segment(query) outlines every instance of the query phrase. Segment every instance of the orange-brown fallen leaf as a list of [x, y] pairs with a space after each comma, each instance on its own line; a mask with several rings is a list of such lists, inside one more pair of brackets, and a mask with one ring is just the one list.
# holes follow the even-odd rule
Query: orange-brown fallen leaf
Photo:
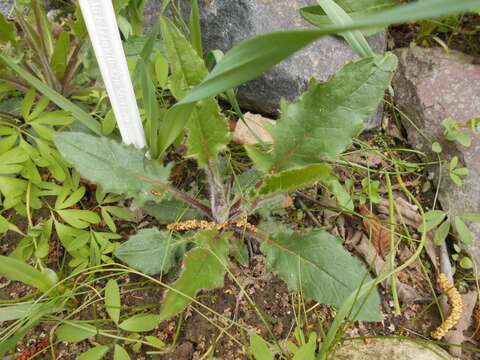
[[[373, 214], [370, 211], [366, 206], [360, 204], [359, 209], [359, 213], [366, 217], [363, 217], [362, 224], [366, 232], [370, 235], [371, 241], [378, 254], [379, 254], [384, 260], [389, 253], [390, 249], [390, 232], [385, 225], [382, 225], [381, 220]], [[394, 243], [397, 245], [398, 239], [394, 234]]]

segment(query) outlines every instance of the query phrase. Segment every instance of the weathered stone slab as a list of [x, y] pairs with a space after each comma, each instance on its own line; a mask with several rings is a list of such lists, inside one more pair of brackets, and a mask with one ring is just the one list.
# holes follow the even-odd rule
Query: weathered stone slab
[[[393, 81], [397, 106], [415, 125], [404, 117], [402, 120], [408, 134], [408, 139], [412, 146], [428, 154], [433, 155], [429, 144], [418, 130], [428, 137], [432, 141], [438, 141], [443, 148], [442, 159], [449, 161], [453, 156], [458, 156], [460, 160], [470, 171], [461, 187], [456, 186], [450, 179], [447, 172], [447, 165], [444, 166], [439, 196], [440, 203], [444, 209], [449, 209], [453, 215], [465, 212], [475, 212], [480, 213], [480, 135], [472, 133], [472, 143], [470, 147], [465, 147], [457, 143], [445, 140], [442, 122], [445, 118], [451, 117], [458, 122], [465, 122], [476, 117], [480, 117], [480, 66], [473, 64], [473, 58], [454, 51], [447, 54], [441, 49], [409, 48], [396, 51], [399, 61], [399, 67]], [[473, 223], [468, 226], [473, 232], [474, 243], [469, 247], [478, 266], [480, 266], [480, 223]]]
[[[263, 113], [272, 114], [276, 112], [281, 98], [285, 98], [289, 103], [295, 101], [307, 88], [308, 81], [313, 77], [322, 81], [326, 80], [347, 63], [360, 59], [344, 40], [338, 37], [327, 36], [303, 50], [295, 54], [256, 79], [240, 87], [238, 93], [239, 100], [244, 108]], [[201, 10], [202, 32], [205, 51], [219, 49], [225, 52], [242, 41], [256, 35], [276, 31], [312, 27], [299, 15], [299, 9], [304, 6], [317, 5], [315, 0], [198, 0]], [[145, 12], [146, 23], [151, 25], [155, 22], [160, 11], [162, 0], [148, 0]], [[386, 48], [386, 38], [385, 33], [379, 33], [369, 38], [369, 42], [375, 52], [382, 53]], [[371, 121], [378, 125], [381, 117], [381, 111]], [[187, 9], [189, 0], [181, 0]]]
[[334, 353], [332, 352], [331, 360], [382, 360], [386, 359], [413, 360], [438, 360], [453, 359], [450, 355], [438, 346], [433, 344], [421, 344], [411, 341], [401, 340], [393, 339], [369, 339], [368, 344], [361, 341], [352, 341], [345, 343]]

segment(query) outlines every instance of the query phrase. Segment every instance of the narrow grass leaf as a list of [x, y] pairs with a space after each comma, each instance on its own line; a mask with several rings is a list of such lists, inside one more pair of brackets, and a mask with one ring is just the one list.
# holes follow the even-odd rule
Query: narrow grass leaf
[[[373, 51], [370, 47], [364, 36], [360, 30], [355, 30], [351, 31], [340, 33], [340, 34], [360, 57], [367, 57], [375, 55]], [[345, 26], [353, 22], [351, 17], [335, 2], [331, 0], [317, 0], [317, 1], [335, 25]]]
[[[346, 11], [353, 20], [360, 20], [368, 16], [391, 8], [399, 4], [394, 0], [357, 0], [353, 1], [349, 0], [335, 0], [336, 4]], [[316, 5], [305, 7], [300, 9], [300, 12], [304, 19], [311, 23], [311, 24], [321, 28], [327, 26], [332, 25], [333, 23], [321, 6]], [[362, 33], [366, 36], [372, 35], [384, 29], [385, 26], [376, 27], [362, 30]]]
[[54, 284], [50, 278], [50, 277], [31, 266], [19, 260], [9, 257], [4, 256], [0, 256], [0, 273], [5, 275], [7, 279], [15, 281], [19, 281], [31, 286], [35, 287], [43, 292], [48, 292]]

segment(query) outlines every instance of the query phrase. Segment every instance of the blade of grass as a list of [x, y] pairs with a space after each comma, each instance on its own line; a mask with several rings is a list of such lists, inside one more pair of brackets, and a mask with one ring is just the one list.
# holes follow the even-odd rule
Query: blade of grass
[[203, 58], [203, 51], [201, 31], [200, 18], [200, 13], [197, 0], [190, 0], [190, 15], [189, 24], [190, 36], [192, 44], [195, 49], [200, 57]]
[[[375, 54], [366, 40], [363, 34], [358, 30], [346, 32], [341, 34], [347, 42], [358, 55], [363, 58], [365, 57], [374, 56]], [[352, 18], [338, 5], [334, 1], [330, 0], [317, 0], [318, 4], [320, 5], [332, 22], [336, 25], [347, 25], [353, 22]]]

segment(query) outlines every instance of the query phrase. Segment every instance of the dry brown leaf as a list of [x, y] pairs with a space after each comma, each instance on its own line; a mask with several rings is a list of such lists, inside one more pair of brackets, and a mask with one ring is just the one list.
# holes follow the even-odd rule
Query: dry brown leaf
[[[376, 252], [365, 235], [361, 231], [357, 231], [351, 238], [346, 241], [353, 246], [358, 253], [364, 258], [366, 263], [370, 264], [370, 265], [377, 276], [379, 276], [390, 270], [389, 268], [381, 258], [376, 255]], [[425, 294], [421, 293], [416, 289], [400, 280], [397, 274], [397, 288], [398, 296], [402, 304], [408, 304], [417, 301], [424, 301], [428, 298]], [[391, 285], [390, 280], [392, 279], [388, 278], [382, 282], [382, 286], [386, 289], [389, 289]]]
[[[371, 241], [377, 252], [384, 260], [389, 253], [390, 249], [390, 231], [383, 225], [381, 223], [380, 219], [369, 211], [364, 205], [359, 205], [359, 212], [366, 218], [363, 218], [362, 223], [364, 228], [371, 237]], [[397, 244], [398, 240], [394, 234], [394, 243]]]
[[247, 112], [244, 116], [245, 123], [241, 119], [237, 123], [235, 129], [233, 133], [233, 141], [237, 143], [246, 145], [259, 144], [256, 138], [248, 128], [245, 124], [246, 122], [252, 131], [263, 141], [267, 143], [272, 143], [272, 138], [268, 131], [262, 126], [265, 124], [275, 124], [274, 120], [264, 117], [258, 114]]
[[469, 327], [472, 321], [472, 313], [476, 303], [477, 303], [478, 295], [476, 291], [472, 291], [461, 295], [463, 306], [463, 312], [461, 317], [459, 321], [454, 328], [449, 331], [446, 335], [444, 339], [445, 343], [456, 344], [450, 346], [449, 349], [450, 354], [458, 358], [462, 356], [462, 346], [454, 346], [457, 345], [461, 345], [466, 339], [466, 335], [463, 334]]
[[480, 305], [477, 304], [474, 309], [472, 316], [474, 320], [475, 331], [473, 335], [473, 336], [476, 340], [480, 340]]
[[284, 200], [282, 202], [280, 206], [281, 208], [285, 208], [289, 207], [293, 205], [293, 200], [291, 196], [289, 194], [285, 194], [284, 196]]

